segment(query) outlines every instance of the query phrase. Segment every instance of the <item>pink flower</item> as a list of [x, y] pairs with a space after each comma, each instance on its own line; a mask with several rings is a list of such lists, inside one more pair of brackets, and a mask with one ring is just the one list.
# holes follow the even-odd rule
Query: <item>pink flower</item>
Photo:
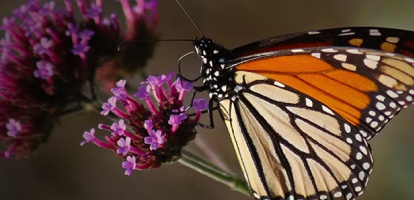
[[[95, 92], [92, 87], [87, 97], [82, 89], [86, 86], [96, 85], [92, 82], [96, 80], [102, 85], [115, 85], [116, 78], [138, 69], [130, 66], [141, 66], [150, 57], [154, 44], [143, 45], [143, 49], [137, 48], [127, 48], [120, 52], [117, 49], [118, 45], [125, 40], [140, 40], [155, 38], [153, 32], [157, 24], [158, 15], [155, 0], [147, 1], [141, 0], [131, 5], [126, 1], [119, 3], [124, 9], [128, 29], [124, 33], [120, 28], [116, 15], [112, 14], [107, 17], [103, 15], [103, 3], [92, 3], [88, 0], [75, 1], [63, 0], [66, 9], [56, 8], [53, 1], [42, 5], [38, 0], [28, 0], [26, 4], [14, 10], [11, 16], [3, 19], [3, 23], [0, 28], [4, 37], [0, 41], [0, 145], [0, 156], [21, 158], [29, 156], [42, 142], [46, 141], [54, 124], [60, 116], [72, 111], [81, 109], [81, 104], [96, 100]], [[110, 65], [117, 73], [110, 72], [110, 76], [102, 76], [101, 69]], [[76, 19], [74, 15], [76, 6], [80, 11], [81, 19]], [[126, 70], [122, 68], [125, 63], [130, 63]], [[125, 54], [133, 54], [132, 58]], [[103, 110], [104, 113], [111, 110]]]
[[[193, 100], [197, 102], [194, 115], [190, 115], [186, 113], [188, 109], [182, 103], [186, 93], [192, 91], [189, 87], [190, 83], [177, 79], [173, 81], [174, 73], [168, 75], [154, 76], [148, 77], [147, 81], [142, 82], [135, 96], [139, 97], [140, 101], [132, 97], [124, 90], [125, 82], [121, 80], [112, 91], [114, 96], [109, 98], [109, 103], [104, 103], [102, 114], [106, 115], [110, 112], [121, 119], [118, 123], [111, 125], [100, 124], [99, 128], [112, 133], [105, 136], [105, 141], [96, 139], [92, 140], [93, 143], [100, 147], [116, 151], [117, 155], [128, 161], [123, 161], [123, 166], [126, 170], [127, 176], [134, 170], [141, 170], [159, 167], [174, 160], [180, 156], [182, 147], [194, 138], [196, 133], [195, 128], [199, 121], [201, 113], [206, 106], [205, 100]], [[176, 85], [183, 83], [188, 89], [184, 90]], [[122, 134], [113, 134], [115, 130], [121, 130]], [[117, 99], [116, 96], [119, 96], [121, 90], [122, 98]], [[116, 98], [120, 104], [116, 105]], [[190, 112], [194, 112], [192, 108]]]

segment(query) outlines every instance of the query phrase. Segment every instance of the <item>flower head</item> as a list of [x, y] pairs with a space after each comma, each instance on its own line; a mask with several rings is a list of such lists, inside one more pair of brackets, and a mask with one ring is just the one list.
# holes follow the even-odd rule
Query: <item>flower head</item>
[[[126, 16], [127, 30], [123, 32], [120, 28], [116, 15], [112, 14], [107, 17], [103, 15], [103, 2], [93, 3], [88, 0], [76, 1], [64, 0], [65, 9], [57, 8], [54, 1], [42, 5], [38, 0], [27, 0], [27, 3], [14, 10], [11, 16], [3, 18], [0, 28], [4, 37], [0, 39], [0, 156], [14, 157], [19, 158], [28, 156], [42, 142], [46, 141], [56, 119], [70, 110], [79, 109], [80, 101], [86, 101], [85, 94], [82, 89], [86, 82], [91, 82], [95, 80], [102, 85], [115, 86], [114, 79], [138, 69], [130, 66], [142, 66], [150, 56], [154, 44], [143, 45], [143, 49], [127, 47], [120, 52], [116, 51], [118, 46], [124, 40], [142, 40], [154, 38], [154, 30], [158, 19], [155, 0], [148, 0], [136, 1], [136, 5], [130, 4], [127, 0], [119, 1]], [[110, 100], [102, 113], [109, 113], [116, 100]], [[110, 64], [112, 70], [108, 76], [103, 76], [103, 71]], [[75, 19], [75, 7], [79, 7], [81, 19]], [[122, 68], [124, 63], [128, 63], [125, 70]]]
[[[176, 84], [190, 85], [185, 80], [172, 80], [174, 73], [167, 75], [151, 76], [138, 87], [139, 101], [129, 95], [125, 92], [125, 96], [118, 106], [115, 100], [120, 86], [126, 83], [122, 82], [116, 87], [112, 89], [114, 96], [109, 98], [109, 103], [104, 103], [102, 114], [106, 115], [110, 112], [120, 118], [119, 123], [115, 123], [111, 125], [100, 124], [98, 128], [112, 132], [106, 136], [104, 141], [96, 139], [91, 141], [98, 146], [116, 151], [118, 156], [126, 160], [122, 165], [128, 175], [134, 170], [141, 170], [159, 167], [166, 163], [176, 160], [181, 154], [181, 150], [190, 140], [194, 139], [196, 133], [195, 128], [199, 121], [202, 110], [205, 105], [201, 99], [196, 100], [195, 116], [185, 113], [192, 108], [184, 107], [183, 102], [186, 92], [186, 90], [177, 89]], [[143, 88], [146, 94], [141, 96]]]

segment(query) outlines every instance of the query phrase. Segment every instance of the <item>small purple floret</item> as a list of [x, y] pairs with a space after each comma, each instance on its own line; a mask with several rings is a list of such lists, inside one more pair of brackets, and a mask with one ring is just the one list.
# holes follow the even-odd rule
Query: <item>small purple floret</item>
[[164, 143], [164, 137], [162, 136], [162, 132], [159, 130], [156, 131], [152, 130], [149, 132], [149, 136], [145, 137], [144, 139], [144, 143], [150, 145], [150, 150], [154, 150], [158, 149], [159, 145]]
[[192, 91], [193, 87], [192, 83], [187, 81], [178, 79], [175, 85], [175, 88], [179, 91], [183, 91], [181, 90], [188, 91]]
[[117, 141], [117, 145], [120, 147], [117, 149], [117, 154], [121, 154], [125, 156], [129, 151], [131, 147], [130, 144], [131, 146], [131, 138], [127, 137], [125, 138], [127, 139], [121, 138]]
[[40, 55], [46, 53], [53, 44], [53, 40], [49, 40], [48, 38], [43, 37], [42, 39], [41, 37], [40, 43], [34, 45], [33, 48], [34, 52]]
[[83, 54], [81, 53], [86, 53], [90, 48], [90, 46], [86, 43], [82, 43], [84, 42], [77, 44], [73, 45], [73, 49], [71, 51], [73, 54], [78, 55]]
[[153, 122], [150, 120], [145, 120], [144, 123], [144, 128], [148, 130], [149, 131], [151, 131], [153, 128]]
[[52, 76], [53, 76], [54, 72], [53, 73], [54, 67], [55, 66], [51, 63], [47, 61], [41, 60], [36, 63], [37, 69], [33, 73], [36, 78], [47, 79]]
[[93, 127], [89, 132], [87, 131], [84, 132], [83, 137], [85, 140], [80, 143], [81, 147], [82, 146], [87, 143], [93, 141], [95, 139], [94, 132], [95, 134], [95, 130]]
[[118, 121], [120, 122], [118, 123], [113, 123], [111, 127], [112, 132], [113, 130], [112, 135], [115, 135], [113, 136], [118, 135], [120, 136], [124, 135], [124, 131], [126, 130], [126, 125], [124, 124], [124, 120], [122, 119]]
[[150, 90], [151, 92], [151, 86], [149, 85], [143, 85], [138, 87], [138, 92], [134, 94], [136, 95], [133, 96], [137, 97], [142, 100], [146, 99], [149, 95]]
[[136, 157], [134, 156], [128, 156], [127, 159], [127, 161], [122, 162], [122, 168], [126, 169], [125, 174], [129, 176], [135, 168], [136, 166]]
[[108, 115], [110, 111], [111, 111], [116, 107], [116, 103], [117, 99], [114, 97], [112, 97], [108, 99], [108, 102], [107, 102], [102, 105], [102, 109], [104, 110], [101, 111], [101, 115], [105, 115], [104, 116]]
[[80, 32], [79, 35], [80, 38], [85, 41], [89, 41], [92, 37], [94, 35], [94, 31], [88, 30], [84, 30]]
[[111, 89], [112, 94], [113, 93], [117, 100], [121, 101], [125, 101], [128, 95], [126, 90], [125, 88], [126, 80], [121, 80], [116, 83], [116, 87]]
[[208, 108], [209, 104], [209, 102], [204, 99], [194, 99], [193, 101], [193, 105], [192, 107], [197, 111], [202, 111]]
[[155, 87], [153, 86], [160, 87], [166, 80], [167, 76], [165, 75], [161, 75], [159, 76], [150, 76], [147, 78], [147, 82], [152, 86]]
[[16, 120], [11, 118], [6, 125], [6, 127], [8, 131], [7, 130], [7, 135], [11, 137], [16, 138], [18, 134], [22, 129], [21, 123], [20, 122]]
[[[170, 116], [168, 123], [168, 124], [173, 125], [180, 125], [182, 121], [186, 119], [187, 118], [187, 114], [185, 113], [181, 113], [179, 114], [175, 114]], [[180, 112], [176, 110], [175, 110], [172, 112]]]
[[92, 3], [90, 8], [85, 15], [87, 17], [91, 18], [98, 17], [100, 16], [102, 12], [102, 8], [97, 5], [94, 3]]

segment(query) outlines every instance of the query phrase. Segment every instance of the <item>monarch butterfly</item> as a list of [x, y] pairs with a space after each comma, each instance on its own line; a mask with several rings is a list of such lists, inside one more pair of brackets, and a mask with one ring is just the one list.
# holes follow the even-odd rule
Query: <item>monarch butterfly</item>
[[350, 27], [306, 32], [284, 35], [259, 41], [229, 50], [203, 36], [194, 41], [195, 51], [202, 58], [201, 76], [204, 85], [195, 88], [196, 91], [208, 91], [210, 98], [210, 111], [214, 103], [218, 103], [219, 110], [228, 130], [252, 196], [257, 199], [354, 199], [362, 194], [366, 186], [373, 164], [370, 146], [367, 142], [373, 137], [402, 109], [413, 103], [414, 91], [414, 32], [394, 29], [367, 27]]

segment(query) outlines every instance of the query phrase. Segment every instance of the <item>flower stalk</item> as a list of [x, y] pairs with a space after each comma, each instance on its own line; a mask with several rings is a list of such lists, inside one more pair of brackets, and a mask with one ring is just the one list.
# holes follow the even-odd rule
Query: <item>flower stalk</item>
[[183, 149], [182, 151], [182, 155], [178, 162], [192, 169], [213, 179], [217, 181], [226, 185], [232, 189], [248, 196], [250, 196], [249, 189], [244, 179], [240, 177], [235, 176], [231, 173], [220, 168], [193, 154], [187, 150]]

